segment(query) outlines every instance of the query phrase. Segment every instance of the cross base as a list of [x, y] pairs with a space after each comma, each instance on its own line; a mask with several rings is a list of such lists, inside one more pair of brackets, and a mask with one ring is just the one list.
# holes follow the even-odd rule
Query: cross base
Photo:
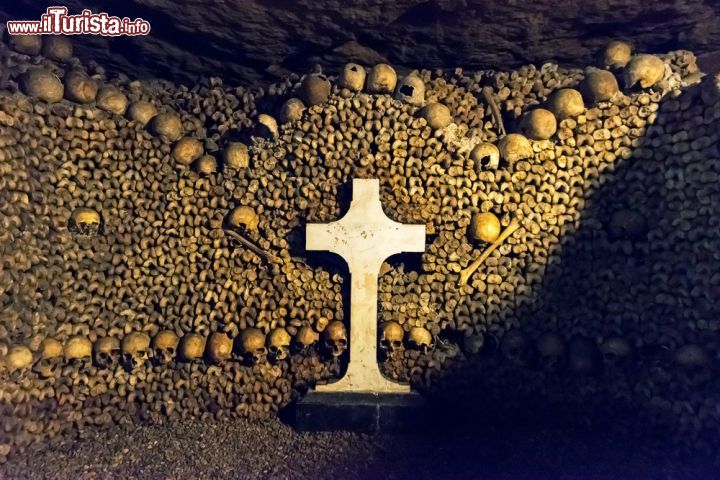
[[349, 364], [347, 372], [340, 380], [329, 383], [317, 385], [315, 391], [325, 393], [325, 392], [342, 393], [364, 393], [368, 392], [386, 394], [407, 394], [411, 392], [410, 385], [398, 383], [391, 381], [382, 375], [377, 362], [375, 358], [371, 358], [373, 364], [367, 364], [364, 358]]
[[290, 420], [297, 431], [332, 431], [341, 430], [365, 433], [376, 433], [411, 432], [426, 426], [420, 419], [427, 418], [427, 403], [418, 393], [379, 393], [315, 392], [311, 391], [289, 408], [293, 409]]

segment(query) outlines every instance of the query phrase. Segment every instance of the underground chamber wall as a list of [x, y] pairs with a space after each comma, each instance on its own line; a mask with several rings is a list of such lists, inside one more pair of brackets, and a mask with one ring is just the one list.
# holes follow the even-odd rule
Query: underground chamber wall
[[[693, 54], [682, 51], [652, 57], [660, 77], [632, 82], [630, 66], [592, 70], [526, 66], [511, 72], [414, 72], [412, 82], [423, 84], [424, 96], [416, 106], [415, 88], [389, 66], [369, 67], [370, 93], [352, 77], [292, 75], [265, 90], [229, 86], [213, 77], [191, 87], [107, 75], [74, 59], [27, 55], [2, 46], [4, 64], [2, 107], [2, 288], [0, 322], [6, 366], [2, 384], [3, 444], [19, 448], [71, 429], [135, 421], [164, 422], [184, 417], [272, 416], [301, 390], [338, 376], [343, 363], [325, 350], [327, 325], [346, 320], [347, 275], [342, 267], [308, 255], [301, 238], [306, 223], [326, 223], [342, 216], [344, 188], [352, 178], [379, 178], [384, 212], [398, 222], [426, 224], [428, 243], [420, 259], [392, 258], [380, 269], [379, 321], [402, 327], [403, 342], [386, 344], [380, 361], [383, 373], [431, 395], [480, 395], [480, 383], [519, 397], [531, 392], [545, 401], [575, 402], [591, 415], [622, 397], [623, 406], [671, 429], [693, 447], [707, 445], [707, 434], [716, 431], [717, 273], [717, 80], [709, 75], [699, 84]], [[515, 218], [520, 225], [461, 286], [458, 277]], [[565, 88], [578, 92], [580, 107], [574, 110], [555, 99]], [[480, 213], [492, 214], [499, 227], [469, 232]], [[481, 91], [492, 88], [490, 104]]]

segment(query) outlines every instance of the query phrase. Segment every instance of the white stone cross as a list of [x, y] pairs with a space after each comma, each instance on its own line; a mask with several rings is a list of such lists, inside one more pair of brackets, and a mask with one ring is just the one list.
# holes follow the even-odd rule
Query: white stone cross
[[389, 392], [406, 393], [410, 391], [409, 386], [390, 381], [381, 374], [377, 363], [378, 277], [382, 262], [390, 256], [401, 252], [423, 252], [425, 248], [425, 226], [402, 224], [391, 220], [383, 213], [379, 192], [379, 181], [375, 179], [353, 179], [353, 198], [348, 212], [342, 219], [326, 224], [308, 224], [306, 231], [306, 250], [311, 251], [328, 251], [339, 255], [347, 262], [351, 278], [350, 335], [350, 362], [346, 373], [338, 382], [318, 386], [317, 391], [348, 392], [369, 392], [378, 393]]

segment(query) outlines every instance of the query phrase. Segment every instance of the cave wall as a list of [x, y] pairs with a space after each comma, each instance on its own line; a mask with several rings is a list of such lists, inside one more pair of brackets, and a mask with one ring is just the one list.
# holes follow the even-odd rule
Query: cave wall
[[[568, 66], [584, 66], [592, 60], [600, 48], [610, 40], [620, 38], [630, 40], [639, 51], [662, 52], [684, 47], [700, 55], [720, 50], [720, 16], [714, 0], [669, 1], [665, 0], [626, 0], [587, 2], [543, 0], [530, 3], [508, 0], [495, 1], [419, 0], [344, 2], [329, 0], [274, 1], [268, 2], [241, 0], [219, 2], [154, 0], [114, 3], [72, 0], [65, 3], [73, 14], [84, 8], [132, 18], [141, 17], [151, 22], [152, 32], [148, 38], [108, 38], [87, 36], [79, 39], [77, 49], [83, 58], [95, 60], [116, 72], [134, 72], [140, 78], [157, 77], [192, 84], [199, 76], [218, 76], [234, 83], [258, 84], [285, 76], [289, 71], [304, 72], [319, 63], [329, 73], [336, 73], [347, 60], [370, 65], [386, 60], [400, 69], [430, 68], [507, 69], [530, 63], [558, 62]], [[47, 5], [29, 0], [18, 0], [0, 5], [0, 17], [11, 19], [36, 19]]]
[[[337, 77], [328, 100], [306, 109], [298, 121], [280, 123], [277, 137], [251, 140], [263, 113], [279, 118], [280, 105], [300, 92], [301, 75], [293, 73], [262, 91], [212, 77], [186, 87], [162, 80], [137, 81], [144, 69], [128, 68], [121, 56], [93, 58], [84, 38], [77, 40], [78, 58], [65, 64], [0, 48], [2, 95], [0, 103], [1, 204], [0, 351], [5, 355], [18, 346], [31, 354], [31, 364], [2, 372], [0, 387], [0, 456], [39, 440], [110, 423], [164, 422], [197, 416], [222, 418], [273, 414], [308, 387], [338, 375], [340, 366], [322, 346], [303, 350], [282, 361], [248, 365], [237, 351], [226, 361], [148, 358], [134, 369], [121, 364], [117, 351], [109, 367], [91, 358], [44, 357], [47, 340], [92, 342], [142, 332], [154, 339], [161, 330], [204, 339], [218, 333], [235, 340], [252, 327], [267, 333], [281, 326], [296, 338], [302, 325], [321, 332], [330, 320], [344, 320], [348, 273], [328, 259], [306, 255], [301, 238], [305, 222], [329, 222], [341, 216], [346, 183], [355, 176], [379, 177], [387, 215], [406, 223], [425, 223], [430, 234], [426, 252], [419, 258], [395, 258], [384, 267], [379, 281], [380, 319], [399, 322], [407, 334], [415, 327], [428, 328], [437, 344], [427, 352], [408, 346], [381, 364], [385, 375], [408, 382], [429, 395], [465, 395], [470, 408], [514, 406], [526, 395], [538, 409], [573, 407], [579, 417], [611, 416], [619, 405], [636, 413], [642, 423], [665, 426], [681, 446], [708, 448], [718, 427], [717, 323], [718, 261], [718, 84], [711, 76], [703, 80], [711, 95], [702, 95], [693, 54], [683, 51], [660, 55], [666, 67], [662, 80], [650, 88], [627, 88], [609, 101], [595, 102], [585, 97], [585, 113], [561, 121], [550, 139], [532, 140], [526, 158], [503, 161], [497, 169], [478, 171], [468, 155], [477, 142], [497, 143], [501, 135], [480, 83], [489, 85], [511, 132], [519, 130], [519, 120], [561, 88], [579, 88], [587, 72], [550, 63], [489, 72], [421, 70], [427, 101], [447, 105], [453, 122], [444, 128], [431, 129], [420, 108], [392, 100], [389, 95], [352, 93], [337, 87]], [[118, 89], [132, 103], [144, 101], [181, 119], [182, 135], [195, 141], [218, 170], [206, 173], [177, 149], [177, 139], [162, 135], [125, 112], [111, 113], [98, 100], [43, 102], [20, 88], [22, 74], [40, 66], [67, 83], [70, 68], [86, 69], [96, 83]], [[494, 211], [506, 227], [512, 215], [523, 219], [523, 227], [491, 256], [466, 287], [457, 287], [458, 273], [488, 246], [471, 240], [466, 232], [473, 213]], [[268, 264], [223, 233], [230, 210], [239, 205], [252, 207], [260, 217], [253, 240], [282, 258], [283, 266]], [[648, 221], [645, 234], [626, 239], [609, 233], [615, 212], [631, 209]], [[93, 208], [103, 219], [98, 230], [80, 231], [71, 223], [77, 208]], [[230, 165], [225, 154], [230, 143], [242, 138], [250, 147], [246, 166]], [[551, 356], [541, 351], [539, 341], [552, 333], [564, 350]], [[622, 356], [608, 349], [608, 339], [624, 340], [632, 351]], [[113, 65], [125, 73], [118, 77], [104, 67]]]

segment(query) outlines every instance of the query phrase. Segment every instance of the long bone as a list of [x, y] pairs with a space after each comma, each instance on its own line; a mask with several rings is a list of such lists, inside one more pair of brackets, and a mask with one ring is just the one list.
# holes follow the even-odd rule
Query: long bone
[[272, 263], [278, 264], [282, 264], [282, 260], [278, 257], [264, 250], [258, 246], [248, 238], [233, 230], [226, 229], [225, 231], [227, 235], [229, 235], [257, 255]]
[[490, 107], [491, 113], [494, 119], [497, 124], [501, 137], [505, 137], [506, 132], [500, 111], [492, 95], [494, 90], [490, 87], [483, 87], [481, 91], [483, 97], [486, 102]]
[[503, 230], [495, 241], [475, 260], [467, 267], [460, 272], [460, 277], [458, 281], [459, 286], [467, 285], [468, 280], [479, 267], [492, 253], [496, 249], [510, 236], [520, 227], [520, 223], [517, 218], [514, 218], [507, 227]]

